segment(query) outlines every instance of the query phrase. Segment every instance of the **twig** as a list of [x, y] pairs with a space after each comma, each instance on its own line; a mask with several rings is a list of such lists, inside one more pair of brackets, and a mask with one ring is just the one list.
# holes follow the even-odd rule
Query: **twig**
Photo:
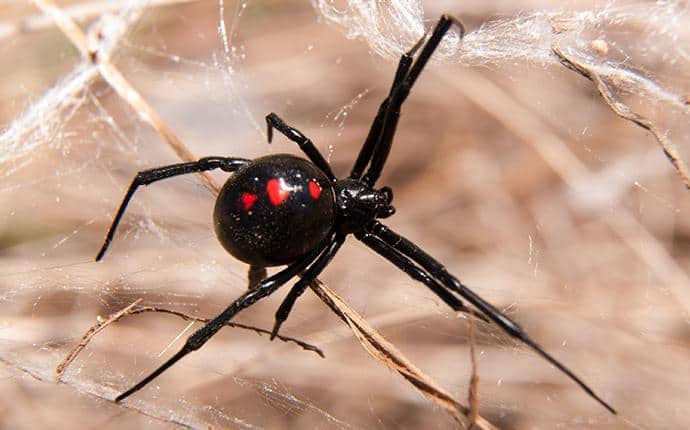
[[[593, 172], [570, 151], [566, 142], [556, 133], [551, 130], [546, 119], [539, 117], [535, 112], [519, 103], [507, 92], [480, 73], [467, 70], [463, 75], [463, 79], [457, 79], [455, 74], [442, 74], [443, 83], [459, 91], [478, 107], [504, 124], [506, 128], [534, 150], [569, 187], [575, 188], [583, 178], [591, 176]], [[669, 288], [685, 312], [690, 311], [690, 294], [685, 286], [690, 284], [690, 279], [682, 266], [678, 264], [659, 240], [624, 207], [617, 205], [616, 216], [609, 216], [611, 208], [607, 206], [607, 211], [601, 213], [602, 219], [655, 275]]]
[[[401, 375], [431, 401], [448, 411], [459, 423], [465, 424], [470, 417], [470, 408], [461, 404], [420, 369], [407, 359], [394, 345], [389, 342], [373, 328], [344, 301], [335, 292], [331, 290], [320, 281], [316, 280], [309, 285], [312, 291], [340, 318], [350, 327], [362, 345], [370, 355]], [[479, 429], [497, 429], [492, 424], [481, 416], [477, 415], [474, 420]]]
[[133, 303], [117, 312], [113, 313], [106, 321], [99, 322], [88, 329], [84, 335], [81, 338], [78, 344], [73, 348], [56, 368], [55, 372], [57, 381], [60, 381], [65, 369], [78, 355], [90, 341], [93, 337], [109, 325], [118, 320], [124, 315], [130, 313], [134, 307], [138, 305], [143, 300], [140, 298], [133, 302]]
[[[89, 328], [82, 337], [77, 345], [73, 348], [56, 368], [56, 380], [59, 381], [63, 374], [67, 366], [69, 366], [94, 336], [111, 324], [119, 320], [124, 316], [134, 315], [149, 312], [154, 312], [168, 314], [177, 316], [186, 321], [201, 322], [206, 323], [211, 319], [192, 316], [179, 311], [151, 306], [138, 306], [143, 299], [140, 298], [126, 307], [112, 314], [107, 320], [98, 323]], [[292, 337], [284, 336], [279, 334], [275, 337], [286, 343], [291, 342], [296, 344], [305, 350], [314, 352], [323, 358], [325, 358], [323, 351], [319, 348], [313, 345]], [[230, 327], [243, 329], [253, 331], [260, 335], [264, 334], [271, 335], [271, 331], [257, 327], [240, 323], [229, 322], [224, 325]]]
[[[79, 51], [84, 59], [98, 67], [100, 74], [125, 102], [129, 104], [139, 115], [141, 119], [150, 124], [167, 143], [170, 148], [184, 161], [196, 161], [197, 159], [168, 126], [162, 120], [156, 112], [127, 80], [110, 60], [111, 51], [118, 45], [111, 34], [104, 35], [99, 25], [92, 26], [93, 37], [87, 37], [72, 19], [59, 9], [52, 0], [33, 0], [37, 7], [52, 18], [60, 29], [70, 40]], [[220, 190], [220, 186], [208, 172], [200, 172], [196, 174], [202, 179], [202, 183], [211, 191], [216, 193]], [[99, 43], [94, 46], [89, 46], [88, 40], [97, 41], [107, 40], [109, 43]]]
[[469, 412], [470, 428], [471, 430], [475, 428], [477, 421], [479, 408], [478, 401], [478, 385], [479, 379], [477, 369], [476, 343], [475, 328], [476, 330], [475, 321], [473, 317], [474, 312], [470, 309], [469, 328], [469, 340], [471, 364], [472, 363], [470, 383], [468, 393]]
[[[0, 22], [0, 40], [12, 37], [24, 32], [36, 32], [44, 30], [55, 25], [55, 21], [43, 14], [36, 14], [17, 19], [8, 19]], [[95, 1], [91, 0], [70, 5], [63, 5], [60, 10], [64, 14], [74, 20], [80, 22], [84, 22], [94, 17], [104, 15], [102, 14], [122, 9], [121, 2], [106, 0]], [[147, 7], [168, 6], [174, 4], [187, 3], [191, 3], [198, 0], [147, 0]]]
[[607, 106], [622, 118], [629, 121], [650, 132], [662, 148], [665, 155], [673, 165], [677, 171], [686, 188], [690, 189], [690, 173], [687, 166], [681, 157], [675, 146], [672, 142], [659, 131], [649, 119], [635, 112], [626, 104], [616, 99], [603, 77], [590, 67], [566, 54], [558, 46], [553, 46], [552, 51], [563, 65], [593, 82], [597, 91], [604, 101]]
[[[195, 317], [182, 312], [169, 309], [150, 306], [136, 306], [129, 314], [133, 315], [148, 312], [152, 312], [163, 313], [177, 316], [186, 321], [190, 321], [206, 323], [211, 320], [209, 318]], [[276, 334], [276, 338], [286, 343], [290, 343], [291, 342], [296, 344], [306, 351], [311, 351], [317, 354], [322, 358], [326, 358], [322, 350], [316, 346], [292, 337]], [[225, 325], [229, 327], [243, 329], [253, 331], [259, 335], [270, 335], [273, 331], [250, 325], [233, 322], [227, 322]]]

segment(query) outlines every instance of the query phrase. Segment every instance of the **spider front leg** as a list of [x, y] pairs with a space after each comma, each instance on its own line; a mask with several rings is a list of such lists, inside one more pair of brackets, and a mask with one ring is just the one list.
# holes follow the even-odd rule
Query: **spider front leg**
[[315, 249], [301, 259], [274, 275], [260, 282], [256, 287], [245, 292], [216, 317], [207, 323], [188, 338], [182, 348], [173, 356], [145, 378], [128, 390], [116, 397], [115, 402], [119, 402], [138, 391], [186, 355], [200, 348], [240, 311], [249, 307], [261, 299], [270, 295], [287, 282], [308, 267], [319, 255], [325, 249], [334, 242], [331, 234]]
[[272, 112], [266, 116], [267, 130], [267, 139], [270, 144], [272, 141], [274, 127], [289, 139], [297, 144], [300, 148], [308, 157], [331, 181], [337, 180], [329, 164], [321, 154], [311, 140], [304, 135], [298, 130], [288, 125], [276, 114]]
[[460, 282], [456, 277], [449, 273], [444, 266], [412, 242], [398, 234], [379, 222], [375, 221], [367, 229], [368, 234], [374, 236], [387, 246], [408, 257], [424, 269], [447, 288], [461, 296], [475, 307], [483, 314], [500, 327], [503, 331], [527, 345], [567, 376], [589, 395], [613, 414], [617, 413], [614, 408], [607, 403], [600, 397], [581, 379], [565, 366], [545, 351], [542, 347], [529, 337], [521, 327], [504, 314]]
[[[373, 186], [378, 179], [389, 154], [396, 131], [402, 105], [407, 98], [414, 84], [441, 41], [454, 23], [459, 29], [461, 39], [464, 35], [465, 29], [461, 22], [450, 15], [443, 15], [439, 20], [427, 42], [423, 46], [420, 53], [403, 78], [396, 77], [391, 93], [387, 99], [387, 103], [376, 142], [370, 156], [369, 167], [362, 180], [369, 185]], [[362, 163], [358, 158], [356, 165]], [[366, 144], [361, 151], [367, 148]]]
[[380, 138], [381, 131], [392, 93], [407, 75], [413, 61], [413, 57], [415, 53], [422, 45], [426, 37], [426, 33], [410, 50], [402, 55], [399, 61], [394, 79], [388, 95], [381, 104], [371, 125], [366, 139], [350, 172], [350, 178], [359, 179], [362, 175]]
[[234, 172], [249, 162], [249, 160], [240, 158], [216, 157], [207, 157], [194, 162], [180, 163], [142, 171], [137, 174], [130, 185], [107, 233], [104, 242], [97, 255], [94, 261], [100, 261], [103, 257], [113, 238], [114, 234], [130, 200], [139, 186], [146, 185], [165, 179], [176, 176], [212, 170], [219, 168], [227, 172]]

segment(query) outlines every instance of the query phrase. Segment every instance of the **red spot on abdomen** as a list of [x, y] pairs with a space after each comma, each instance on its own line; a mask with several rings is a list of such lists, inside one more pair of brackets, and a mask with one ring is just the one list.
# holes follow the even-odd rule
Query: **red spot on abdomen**
[[241, 195], [240, 199], [242, 206], [242, 207], [245, 212], [250, 210], [258, 198], [259, 197], [255, 194], [251, 193], [246, 193], [246, 192]]
[[313, 200], [317, 200], [318, 199], [320, 195], [322, 190], [318, 183], [314, 182], [316, 181], [311, 180], [308, 184], [310, 194]]
[[274, 178], [269, 180], [266, 184], [266, 189], [270, 202], [273, 206], [277, 206], [281, 204], [288, 198], [289, 194], [289, 190], [283, 188], [279, 180]]

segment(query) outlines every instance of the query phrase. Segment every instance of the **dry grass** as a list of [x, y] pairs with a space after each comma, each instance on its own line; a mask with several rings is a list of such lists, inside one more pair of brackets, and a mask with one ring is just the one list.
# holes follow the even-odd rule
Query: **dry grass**
[[[263, 134], [263, 114], [274, 110], [317, 142], [341, 176], [349, 168], [393, 73], [394, 63], [372, 55], [363, 43], [346, 39], [337, 27], [318, 21], [308, 2], [250, 2], [245, 9], [225, 3], [227, 28], [235, 48], [227, 53], [218, 34], [218, 2], [168, 2], [142, 11], [135, 26], [111, 41], [93, 37], [120, 33], [91, 29], [83, 40], [63, 22], [58, 29], [33, 6], [10, 6], [1, 18], [0, 122], [10, 130], [19, 118], [29, 121], [31, 132], [16, 141], [2, 140], [0, 198], [0, 370], [0, 426], [10, 428], [169, 426], [279, 428], [453, 428], [458, 421], [367, 354], [351, 331], [313, 294], [305, 294], [282, 330], [325, 351], [325, 360], [296, 346], [228, 328], [120, 407], [108, 401], [177, 349], [191, 326], [177, 319], [145, 312], [111, 325], [91, 341], [66, 371], [61, 385], [54, 382], [54, 369], [99, 315], [106, 317], [142, 297], [142, 305], [164, 307], [200, 317], [212, 317], [244, 289], [246, 268], [226, 255], [213, 236], [210, 219], [214, 197], [196, 177], [180, 178], [140, 190], [103, 264], [91, 262], [126, 185], [137, 170], [204, 155], [235, 155], [249, 158], [269, 152], [295, 152], [294, 146], [280, 138], [269, 148]], [[652, 136], [618, 116], [605, 105], [593, 83], [557, 64], [543, 67], [516, 62], [475, 68], [436, 64], [426, 70], [405, 107], [397, 140], [382, 182], [395, 188], [398, 213], [388, 223], [435, 255], [478, 292], [523, 324], [534, 338], [591, 384], [621, 415], [614, 418], [541, 359], [485, 323], [475, 323], [479, 415], [501, 428], [685, 428], [690, 382], [688, 314], [690, 310], [688, 192]], [[425, 289], [352, 240], [321, 278], [455, 399], [466, 405], [472, 371], [467, 319], [457, 317]], [[594, 50], [613, 59], [627, 53], [626, 64], [681, 94], [687, 94], [687, 34], [678, 34], [678, 46], [658, 45], [642, 54], [631, 48], [653, 42], [643, 21], [637, 26], [600, 29], [610, 51]], [[645, 102], [645, 94], [611, 93], [654, 124], [659, 136], [675, 143], [679, 160], [690, 160], [687, 113], [683, 108]], [[494, 15], [517, 15], [497, 2], [450, 4], [427, 9], [430, 18], [445, 10], [459, 14], [471, 32]], [[282, 292], [240, 315], [238, 322], [269, 327]], [[84, 31], [108, 8], [108, 4], [64, 2]], [[50, 116], [25, 117], [52, 93]], [[541, 1], [521, 2], [514, 7], [539, 9], [555, 5]], [[220, 183], [225, 176], [212, 173], [204, 184]], [[99, 66], [93, 70], [82, 60], [96, 55]]]

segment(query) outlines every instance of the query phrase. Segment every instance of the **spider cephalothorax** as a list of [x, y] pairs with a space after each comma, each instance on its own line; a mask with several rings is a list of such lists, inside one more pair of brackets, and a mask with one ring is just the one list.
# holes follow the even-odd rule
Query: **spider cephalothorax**
[[202, 346], [239, 312], [273, 293], [281, 286], [301, 274], [277, 311], [273, 331], [273, 337], [289, 314], [297, 299], [326, 267], [349, 235], [353, 235], [364, 244], [428, 288], [455, 311], [468, 311], [461, 298], [472, 305], [480, 318], [494, 323], [509, 335], [526, 344], [564, 373], [611, 412], [616, 412], [565, 366], [543, 350], [520, 326], [464, 285], [440, 263], [412, 242], [376, 220], [393, 215], [392, 191], [389, 187], [375, 188], [391, 147], [402, 105], [427, 62], [453, 23], [457, 24], [462, 37], [465, 29], [455, 18], [445, 15], [440, 18], [429, 39], [424, 38], [401, 57], [389, 94], [381, 105], [349, 176], [340, 180], [335, 177], [328, 163], [308, 138], [272, 113], [266, 117], [269, 143], [274, 128], [299, 145], [310, 161], [290, 155], [272, 155], [252, 160], [224, 157], [207, 157], [194, 162], [182, 163], [139, 172], [131, 184], [113, 221], [96, 261], [103, 257], [129, 201], [138, 187], [178, 175], [218, 169], [233, 173], [220, 191], [214, 211], [214, 226], [221, 244], [235, 257], [250, 264], [251, 279], [268, 266], [288, 264], [286, 268], [267, 278], [250, 280], [250, 289], [229, 305], [222, 313], [191, 335], [180, 350], [146, 378], [116, 398], [118, 402], [139, 390], [183, 357]]
[[336, 218], [335, 227], [338, 232], [346, 234], [353, 233], [363, 230], [369, 222], [377, 218], [387, 218], [396, 212], [392, 205], [392, 190], [388, 187], [384, 187], [379, 191], [360, 180], [349, 178], [342, 180], [338, 180], [334, 185], [336, 204]]

